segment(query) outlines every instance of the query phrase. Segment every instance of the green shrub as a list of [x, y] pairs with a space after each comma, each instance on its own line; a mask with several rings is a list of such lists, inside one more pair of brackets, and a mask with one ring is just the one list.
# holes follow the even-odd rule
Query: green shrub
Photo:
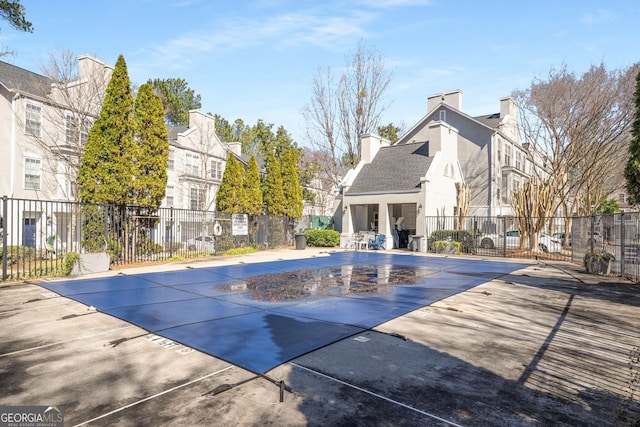
[[466, 253], [471, 253], [475, 248], [475, 239], [473, 233], [465, 230], [448, 230], [443, 229], [439, 230], [435, 230], [429, 238], [431, 246], [438, 241], [445, 241], [460, 242], [460, 251]]
[[306, 242], [308, 246], [321, 247], [335, 247], [339, 245], [340, 241], [340, 233], [335, 230], [308, 230], [304, 233], [306, 234], [307, 242]]
[[105, 252], [109, 255], [111, 259], [111, 263], [114, 263], [114, 261], [119, 260], [122, 255], [123, 251], [123, 246], [115, 232], [110, 232], [106, 241], [106, 248]]
[[224, 252], [223, 255], [241, 255], [253, 253], [257, 252], [259, 250], [255, 247], [253, 246], [246, 246], [244, 247], [239, 247], [230, 249]]
[[452, 241], [434, 241], [431, 247], [432, 251], [441, 254], [457, 254], [461, 253], [462, 244], [460, 242]]
[[67, 253], [64, 259], [62, 267], [62, 275], [67, 276], [70, 274], [76, 262], [80, 262], [80, 256], [81, 255], [76, 252], [71, 252]]
[[163, 246], [154, 242], [153, 240], [149, 239], [145, 239], [137, 242], [137, 250], [139, 254], [155, 254], [163, 252]]
[[29, 259], [35, 257], [35, 249], [27, 246], [7, 246], [6, 254], [0, 246], [0, 260], [6, 258], [8, 264], [12, 264], [17, 262], [21, 259]]

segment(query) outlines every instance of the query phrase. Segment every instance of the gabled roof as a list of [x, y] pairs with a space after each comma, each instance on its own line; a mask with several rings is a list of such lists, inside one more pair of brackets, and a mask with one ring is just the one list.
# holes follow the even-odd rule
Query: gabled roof
[[410, 137], [415, 131], [424, 127], [429, 122], [433, 121], [433, 117], [438, 110], [442, 107], [463, 117], [479, 124], [494, 131], [498, 131], [498, 126], [500, 122], [500, 113], [496, 113], [487, 115], [473, 117], [445, 103], [441, 103], [423, 117], [398, 140], [395, 144], [401, 144], [410, 143]]
[[168, 138], [169, 141], [177, 141], [178, 137], [178, 134], [183, 133], [190, 128], [187, 126], [167, 126]]
[[493, 114], [473, 117], [473, 119], [489, 127], [494, 129], [498, 129], [501, 119], [500, 113], [495, 113]]
[[424, 177], [434, 158], [429, 156], [429, 142], [420, 142], [382, 147], [371, 162], [363, 166], [350, 188], [346, 191], [346, 195], [369, 193], [378, 193], [411, 192], [420, 190], [421, 177]]
[[0, 61], [0, 83], [9, 90], [43, 97], [49, 93], [51, 88], [51, 82], [49, 78], [26, 70], [8, 63]]
[[[246, 166], [249, 162], [251, 157], [251, 155], [243, 153], [239, 156], [235, 155], [237, 159], [241, 162]], [[255, 156], [255, 159], [259, 169], [261, 171], [263, 170], [265, 166], [265, 162], [262, 156]]]

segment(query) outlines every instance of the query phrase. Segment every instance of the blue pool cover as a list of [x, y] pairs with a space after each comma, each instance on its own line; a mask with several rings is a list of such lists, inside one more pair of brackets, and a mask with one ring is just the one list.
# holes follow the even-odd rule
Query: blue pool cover
[[190, 268], [177, 271], [126, 275], [104, 278], [42, 283], [43, 287], [141, 327], [149, 331], [222, 359], [258, 374], [263, 374], [282, 363], [339, 340], [359, 333], [414, 310], [526, 266], [518, 263], [450, 258], [442, 258], [374, 252], [341, 252], [326, 256], [295, 260], [201, 268]]

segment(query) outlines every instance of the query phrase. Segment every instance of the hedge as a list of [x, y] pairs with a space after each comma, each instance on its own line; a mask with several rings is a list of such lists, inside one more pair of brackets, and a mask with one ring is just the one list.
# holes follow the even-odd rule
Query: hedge
[[308, 246], [323, 247], [335, 247], [339, 245], [340, 241], [340, 233], [335, 230], [308, 230], [304, 233], [306, 234], [307, 242], [306, 242]]

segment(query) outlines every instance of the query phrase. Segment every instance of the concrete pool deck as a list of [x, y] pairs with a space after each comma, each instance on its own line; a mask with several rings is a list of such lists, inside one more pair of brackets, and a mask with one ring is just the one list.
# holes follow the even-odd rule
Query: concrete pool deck
[[[640, 342], [640, 294], [638, 286], [616, 278], [587, 275], [580, 266], [564, 263], [528, 263], [527, 267], [416, 310], [364, 332], [304, 355], [268, 371], [266, 379], [216, 358], [150, 334], [144, 330], [27, 282], [0, 285], [0, 405], [63, 405], [66, 425], [303, 425], [523, 425], [615, 425], [623, 410], [638, 417], [638, 401], [627, 402], [630, 353]], [[180, 269], [186, 266], [223, 265], [325, 256], [327, 251], [307, 247], [303, 252], [289, 249], [197, 262], [127, 269], [127, 274]], [[218, 394], [206, 393], [240, 384]], [[289, 391], [279, 388], [282, 380]], [[101, 275], [119, 274], [114, 270]]]

